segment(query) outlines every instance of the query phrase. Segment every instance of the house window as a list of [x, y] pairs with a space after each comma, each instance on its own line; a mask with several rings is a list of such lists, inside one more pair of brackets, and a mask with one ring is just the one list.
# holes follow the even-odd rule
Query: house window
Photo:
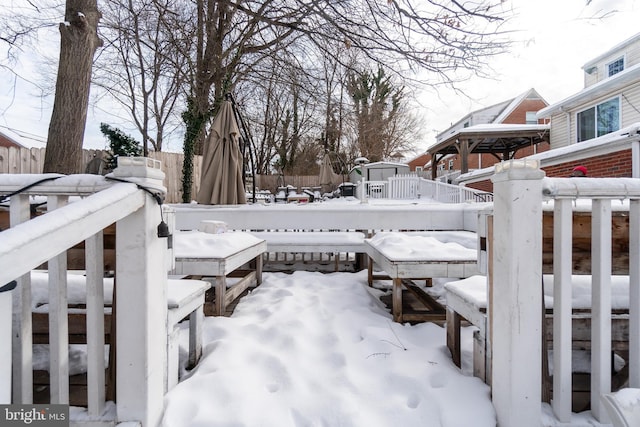
[[610, 77], [624, 70], [624, 58], [622, 57], [618, 59], [608, 64], [607, 63], [608, 76]]
[[444, 164], [440, 163], [438, 166], [438, 170], [443, 171], [444, 171]]
[[527, 111], [526, 114], [526, 124], [537, 124], [538, 122], [535, 111]]
[[453, 170], [454, 166], [454, 160], [449, 160], [449, 162], [448, 166], [449, 170]]
[[614, 98], [582, 111], [577, 114], [577, 137], [578, 143], [613, 132], [620, 128], [620, 102], [619, 98]]
[[418, 172], [418, 173], [423, 171], [423, 167], [421, 166], [416, 166], [415, 171]]

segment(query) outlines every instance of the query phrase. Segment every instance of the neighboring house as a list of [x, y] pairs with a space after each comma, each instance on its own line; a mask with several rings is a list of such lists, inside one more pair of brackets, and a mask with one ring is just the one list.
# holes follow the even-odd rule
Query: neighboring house
[[[569, 97], [538, 112], [538, 118], [551, 121], [550, 142], [552, 149], [573, 145], [620, 130], [640, 121], [640, 32], [599, 56], [588, 62], [582, 67], [584, 74], [584, 89]], [[588, 167], [591, 176], [624, 177], [631, 177], [630, 149], [618, 152], [606, 158], [586, 158], [582, 161]]]
[[451, 180], [462, 173], [494, 165], [501, 160], [524, 157], [542, 151], [546, 151], [549, 147], [547, 143], [539, 144], [547, 140], [547, 128], [537, 117], [537, 112], [549, 104], [532, 88], [514, 98], [470, 113], [437, 136], [437, 143], [428, 149], [429, 160], [436, 160], [427, 165], [433, 179], [441, 177]]
[[11, 148], [9, 147], [21, 148], [25, 148], [24, 146], [5, 134], [1, 132], [0, 133], [0, 147], [4, 147]]
[[[568, 176], [576, 165], [586, 166], [590, 177], [640, 177], [640, 147], [638, 143], [640, 132], [640, 32], [583, 65], [585, 87], [579, 92], [559, 102], [542, 109], [537, 114], [537, 118], [550, 124], [550, 151], [528, 157], [540, 161], [540, 166], [548, 176]], [[494, 168], [487, 168], [462, 175], [459, 180], [463, 185], [492, 192], [490, 179]]]
[[420, 175], [423, 173], [427, 164], [431, 165], [430, 164], [431, 156], [428, 152], [424, 152], [426, 153], [421, 154], [407, 162], [407, 166], [408, 165], [411, 172], [414, 172]]

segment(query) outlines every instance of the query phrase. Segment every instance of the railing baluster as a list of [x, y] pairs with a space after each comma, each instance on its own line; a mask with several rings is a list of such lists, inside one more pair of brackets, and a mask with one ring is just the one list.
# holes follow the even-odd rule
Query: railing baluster
[[[572, 213], [572, 199], [556, 199], [554, 207], [553, 266], [553, 299], [554, 303], [553, 310], [553, 394], [552, 407], [557, 418], [562, 422], [570, 422], [572, 405], [572, 299]], [[548, 351], [545, 344], [542, 351]], [[542, 343], [547, 343], [544, 337]]]
[[[67, 285], [67, 252], [62, 253], [48, 261], [49, 279], [49, 311], [48, 315], [49, 321], [50, 397], [51, 403], [60, 404], [69, 404], [69, 391], [68, 320]], [[57, 209], [67, 204], [69, 196], [48, 196], [47, 201], [48, 211]]]
[[611, 251], [612, 247], [611, 238], [612, 234], [611, 229], [612, 220], [611, 209], [611, 201], [607, 199], [592, 199], [592, 312], [591, 321], [592, 339], [591, 362], [591, 409], [596, 419], [601, 422], [608, 422], [608, 416], [601, 402], [601, 395], [611, 391]]
[[[13, 316], [13, 340], [12, 344], [13, 360], [13, 403], [29, 404], [33, 402], [33, 377], [32, 354], [32, 325], [31, 302], [31, 285], [30, 272], [18, 278], [18, 289], [12, 292], [14, 309]], [[30, 204], [28, 195], [19, 194], [11, 197], [10, 204], [10, 227], [15, 226], [30, 219]]]
[[629, 226], [629, 331], [629, 386], [633, 388], [640, 388], [640, 199], [631, 199], [630, 203]]
[[104, 329], [104, 265], [103, 242], [103, 232], [101, 231], [85, 240], [85, 250], [87, 297], [86, 304], [87, 315], [86, 319], [87, 335], [87, 374], [88, 388], [87, 392], [88, 414], [94, 416], [100, 416], [104, 410], [105, 396]]

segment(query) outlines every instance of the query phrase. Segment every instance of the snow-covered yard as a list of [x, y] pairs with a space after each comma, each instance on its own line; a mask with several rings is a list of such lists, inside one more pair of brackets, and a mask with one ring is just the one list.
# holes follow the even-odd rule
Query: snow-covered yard
[[266, 273], [263, 284], [241, 300], [231, 318], [213, 317], [205, 319], [204, 356], [197, 368], [167, 395], [163, 426], [401, 426], [494, 426], [496, 422], [488, 387], [478, 379], [459, 371], [453, 364], [446, 347], [444, 329], [430, 322], [414, 326], [396, 324], [378, 298], [383, 291], [366, 286], [366, 272], [326, 274], [296, 271], [293, 275]]
[[[208, 426], [359, 426], [363, 427], [412, 426], [442, 426], [457, 427], [496, 426], [496, 416], [491, 402], [489, 387], [471, 374], [472, 327], [463, 329], [463, 370], [456, 368], [447, 349], [444, 328], [432, 323], [414, 325], [394, 323], [379, 297], [385, 290], [367, 287], [366, 271], [356, 273], [337, 273], [297, 272], [293, 274], [265, 273], [263, 284], [241, 300], [231, 317], [207, 317], [204, 329], [204, 356], [195, 370], [184, 374], [182, 382], [166, 395], [163, 427]], [[573, 415], [572, 426], [599, 426], [589, 412]], [[544, 405], [543, 423], [547, 426], [555, 426], [549, 407]], [[186, 354], [187, 336], [183, 334], [182, 352]], [[434, 281], [436, 295], [443, 282]], [[391, 284], [382, 282], [382, 288]]]

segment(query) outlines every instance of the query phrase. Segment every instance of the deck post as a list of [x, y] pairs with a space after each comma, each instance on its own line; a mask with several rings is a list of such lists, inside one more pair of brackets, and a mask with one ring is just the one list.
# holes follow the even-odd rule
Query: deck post
[[540, 427], [542, 411], [541, 394], [542, 260], [542, 179], [545, 175], [536, 162], [511, 160], [497, 165], [495, 175], [491, 178], [494, 185], [493, 291], [492, 296], [490, 326], [492, 362], [492, 386], [493, 402], [496, 409], [498, 425], [502, 427]]
[[[116, 223], [116, 331], [116, 397], [118, 422], [140, 422], [142, 427], [158, 426], [163, 412], [163, 402], [168, 363], [167, 358], [167, 279], [166, 262], [167, 240], [157, 236], [157, 228], [161, 220], [161, 207], [149, 194], [140, 192], [140, 197], [144, 197], [144, 204], [140, 209]], [[147, 178], [141, 185], [151, 189], [161, 187], [161, 180]], [[119, 177], [131, 181], [136, 180], [135, 165], [131, 177]]]

